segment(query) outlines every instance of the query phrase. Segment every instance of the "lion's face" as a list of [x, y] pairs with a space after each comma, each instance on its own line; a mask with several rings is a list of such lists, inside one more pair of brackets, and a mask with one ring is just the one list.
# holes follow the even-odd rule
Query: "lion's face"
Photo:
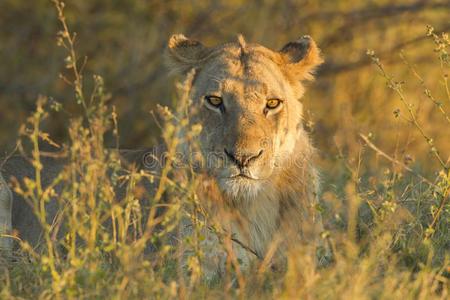
[[195, 80], [193, 88], [193, 99], [199, 107], [196, 118], [203, 128], [200, 137], [200, 145], [203, 153], [206, 158], [206, 166], [217, 179], [219, 184], [224, 191], [235, 193], [240, 192], [244, 189], [253, 194], [259, 190], [262, 184], [269, 179], [276, 169], [294, 151], [295, 141], [301, 118], [301, 103], [295, 98], [295, 94], [289, 83], [285, 80], [281, 80], [283, 75], [277, 65], [269, 59], [256, 55], [249, 54], [245, 62], [241, 62], [238, 54], [234, 59], [226, 56], [234, 49], [228, 51], [205, 64]]
[[[202, 125], [202, 131], [199, 137], [199, 144], [203, 158], [203, 166], [217, 181], [222, 191], [235, 198], [241, 195], [256, 196], [263, 187], [270, 183], [272, 177], [287, 164], [292, 163], [291, 159], [299, 149], [295, 148], [297, 139], [303, 132], [301, 123], [302, 106], [298, 99], [302, 96], [303, 90], [300, 81], [308, 76], [313, 67], [320, 63], [320, 57], [313, 41], [308, 37], [287, 45], [278, 53], [258, 45], [246, 45], [241, 37], [238, 42], [214, 48], [206, 48], [200, 44], [178, 35], [173, 37], [169, 45], [169, 56], [176, 67], [196, 68], [196, 74], [193, 83], [191, 95], [194, 105], [192, 121]], [[309, 59], [309, 64], [303, 63]]]

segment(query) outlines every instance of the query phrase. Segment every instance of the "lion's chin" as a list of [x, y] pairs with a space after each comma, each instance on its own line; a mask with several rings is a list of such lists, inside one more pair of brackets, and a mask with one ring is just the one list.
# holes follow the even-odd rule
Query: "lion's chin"
[[245, 177], [238, 176], [231, 178], [222, 178], [218, 180], [219, 186], [222, 192], [228, 197], [234, 200], [245, 199], [251, 199], [256, 198], [261, 191], [263, 186], [261, 181]]

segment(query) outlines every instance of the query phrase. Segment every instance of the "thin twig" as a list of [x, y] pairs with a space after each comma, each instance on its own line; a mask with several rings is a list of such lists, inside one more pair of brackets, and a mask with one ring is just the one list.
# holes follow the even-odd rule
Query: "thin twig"
[[419, 178], [424, 182], [436, 188], [438, 188], [435, 184], [426, 178], [419, 174], [409, 167], [403, 163], [387, 154], [380, 149], [370, 141], [368, 137], [361, 133], [359, 135], [367, 145], [368, 146], [378, 154], [393, 163], [401, 167]]
[[232, 241], [238, 244], [244, 249], [254, 255], [260, 260], [262, 261], [263, 259], [257, 252], [248, 246], [243, 243], [239, 240], [235, 238], [231, 238]]
[[419, 123], [416, 114], [413, 110], [413, 105], [408, 102], [402, 90], [402, 86], [403, 82], [395, 81], [393, 77], [388, 74], [380, 60], [375, 54], [374, 50], [368, 50], [367, 53], [372, 60], [372, 61], [378, 68], [382, 75], [386, 80], [387, 86], [391, 89], [396, 92], [402, 102], [407, 110], [410, 116], [409, 122], [414, 125], [426, 141], [430, 149], [430, 150], [445, 170], [448, 170], [449, 168], [443, 160], [440, 155], [440, 153], [434, 144], [433, 139], [428, 136], [425, 131]]
[[431, 224], [427, 227], [430, 229], [432, 229], [430, 233], [428, 234], [426, 234], [426, 239], [428, 239], [433, 236], [434, 232], [434, 228], [438, 221], [441, 214], [445, 207], [447, 203], [450, 198], [449, 194], [448, 196], [449, 189], [447, 189], [444, 194], [442, 200], [439, 205], [438, 209], [434, 215]]

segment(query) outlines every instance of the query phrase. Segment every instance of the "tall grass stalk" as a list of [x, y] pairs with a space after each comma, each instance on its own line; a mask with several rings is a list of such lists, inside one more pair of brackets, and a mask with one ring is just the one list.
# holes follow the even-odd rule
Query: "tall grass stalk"
[[[450, 207], [448, 202], [450, 186], [449, 160], [444, 150], [438, 151], [422, 124], [401, 83], [393, 78], [373, 52], [368, 52], [390, 89], [396, 92], [407, 112], [407, 119], [421, 135], [439, 166], [432, 181], [416, 167], [403, 164], [380, 164], [381, 172], [367, 168], [366, 161], [374, 159], [367, 147], [376, 146], [373, 138], [356, 145], [349, 156], [340, 149], [339, 161], [341, 177], [325, 181], [323, 199], [320, 209], [327, 224], [326, 237], [330, 239], [335, 256], [333, 264], [319, 269], [310, 251], [301, 247], [287, 252], [287, 271], [274, 271], [269, 268], [271, 253], [257, 262], [250, 272], [243, 271], [233, 251], [231, 234], [229, 228], [217, 228], [209, 221], [197, 192], [198, 178], [191, 168], [175, 168], [177, 161], [176, 153], [182, 144], [195, 145], [195, 139], [202, 127], [189, 125], [189, 108], [193, 105], [188, 97], [193, 73], [180, 87], [175, 111], [161, 106], [158, 114], [166, 147], [165, 162], [157, 173], [124, 163], [118, 148], [118, 118], [115, 108], [109, 106], [103, 78], [93, 75], [90, 92], [86, 90], [84, 71], [87, 60], [81, 59], [76, 50], [76, 34], [71, 32], [64, 15], [64, 3], [54, 1], [62, 29], [58, 34], [58, 42], [67, 52], [68, 73], [60, 77], [74, 89], [74, 101], [82, 108], [83, 114], [68, 121], [69, 139], [65, 145], [56, 145], [42, 127], [48, 121], [50, 110], [60, 110], [67, 101], [57, 105], [44, 97], [38, 98], [36, 110], [22, 127], [20, 149], [30, 159], [35, 171], [33, 178], [16, 178], [14, 191], [28, 201], [43, 230], [42, 243], [37, 249], [22, 240], [13, 260], [0, 274], [0, 298], [5, 299], [195, 299], [199, 298], [286, 299], [449, 299], [450, 277]], [[214, 230], [222, 239], [222, 247], [227, 255], [225, 276], [214, 282], [203, 280], [202, 258], [207, 254], [202, 246], [206, 230]], [[62, 150], [57, 156], [64, 162], [51, 184], [43, 184], [44, 162], [50, 157], [39, 149], [42, 142], [53, 144]], [[429, 31], [429, 35], [436, 44], [445, 95], [450, 99], [448, 83], [448, 37]], [[426, 95], [436, 105], [439, 116], [448, 117], [448, 108], [427, 91]], [[48, 218], [50, 203], [57, 203], [58, 212], [53, 220]], [[107, 134], [114, 136], [116, 148], [105, 147]], [[186, 224], [193, 227], [189, 236], [180, 233]], [[419, 82], [426, 91], [425, 78], [419, 76]], [[391, 163], [398, 160], [383, 152]], [[421, 176], [409, 176], [402, 167], [409, 167], [405, 170]]]

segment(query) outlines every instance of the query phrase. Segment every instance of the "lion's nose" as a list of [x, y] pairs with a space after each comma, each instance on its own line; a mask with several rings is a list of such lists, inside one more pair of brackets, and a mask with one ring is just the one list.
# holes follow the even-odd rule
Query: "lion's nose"
[[240, 168], [242, 168], [247, 167], [249, 163], [261, 157], [262, 153], [263, 153], [263, 149], [262, 149], [256, 153], [235, 152], [227, 150], [228, 149], [224, 148], [224, 151], [227, 157], [233, 162]]

